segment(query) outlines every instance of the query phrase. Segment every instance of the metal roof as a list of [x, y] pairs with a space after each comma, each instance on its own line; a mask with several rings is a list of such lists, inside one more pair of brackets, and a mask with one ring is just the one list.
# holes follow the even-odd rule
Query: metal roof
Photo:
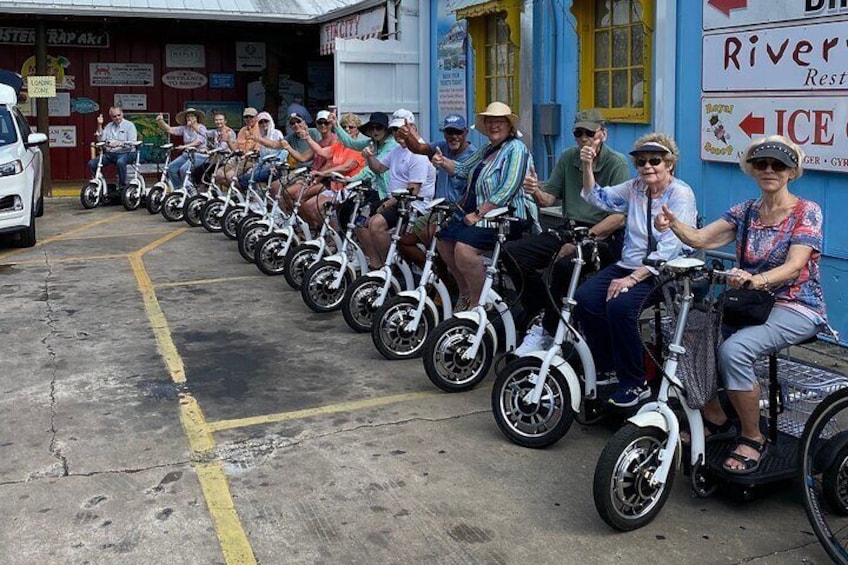
[[0, 13], [8, 15], [17, 14], [62, 16], [131, 17], [214, 20], [279, 23], [297, 23], [326, 21], [332, 12], [348, 12], [350, 7], [371, 3], [360, 0], [14, 0], [0, 2]]

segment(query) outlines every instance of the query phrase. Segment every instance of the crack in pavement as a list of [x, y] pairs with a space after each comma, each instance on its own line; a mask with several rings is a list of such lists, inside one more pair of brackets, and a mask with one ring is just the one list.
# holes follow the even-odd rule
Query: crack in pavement
[[47, 268], [47, 274], [45, 278], [43, 294], [46, 307], [46, 323], [51, 331], [40, 340], [47, 350], [49, 361], [48, 365], [51, 376], [50, 383], [50, 431], [51, 437], [50, 444], [48, 449], [52, 456], [58, 460], [61, 470], [57, 476], [65, 476], [69, 474], [68, 462], [57, 439], [57, 431], [55, 425], [56, 415], [56, 382], [57, 378], [56, 363], [56, 354], [49, 340], [59, 333], [56, 328], [56, 322], [53, 316], [54, 312], [50, 297], [50, 281], [53, 274], [53, 269], [46, 250], [42, 250]]
[[[115, 474], [135, 474], [152, 470], [161, 469], [166, 469], [174, 467], [183, 467], [192, 468], [192, 463], [188, 460], [180, 460], [180, 461], [164, 463], [143, 467], [136, 468], [116, 469], [101, 470], [84, 473], [67, 473], [61, 478], [84, 478]], [[33, 483], [44, 480], [53, 481], [57, 478], [53, 476], [31, 476], [26, 479], [6, 481], [0, 482], [0, 487]]]
[[[265, 460], [278, 450], [298, 446], [308, 441], [319, 440], [345, 433], [354, 432], [359, 430], [402, 425], [414, 422], [444, 422], [481, 414], [487, 414], [491, 411], [482, 409], [440, 418], [413, 417], [389, 422], [366, 423], [315, 434], [297, 439], [280, 437], [280, 434], [272, 434], [260, 439], [253, 438], [217, 445], [216, 450], [219, 460], [244, 468], [261, 464]], [[252, 466], [249, 460], [254, 460]]]
[[[814, 538], [814, 540], [810, 542], [799, 544], [799, 545], [759, 555], [744, 558], [736, 562], [737, 565], [754, 563], [762, 559], [768, 560], [776, 556], [789, 553], [807, 548], [811, 546], [816, 546], [819, 544], [818, 540]], [[802, 562], [808, 562], [805, 558]], [[802, 530], [802, 534], [807, 532]]]

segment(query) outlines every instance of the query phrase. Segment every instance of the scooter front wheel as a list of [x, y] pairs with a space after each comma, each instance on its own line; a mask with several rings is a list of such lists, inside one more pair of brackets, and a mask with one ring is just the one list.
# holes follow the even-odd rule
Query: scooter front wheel
[[372, 340], [376, 348], [386, 359], [393, 360], [409, 359], [420, 355], [428, 336], [436, 325], [436, 321], [431, 311], [427, 307], [423, 310], [422, 315], [416, 327], [409, 327], [418, 304], [418, 300], [409, 296], [395, 296], [387, 300], [381, 308], [374, 314], [371, 329]]
[[541, 359], [524, 357], [510, 362], [498, 373], [493, 386], [491, 398], [493, 414], [497, 424], [504, 435], [513, 442], [524, 447], [541, 448], [554, 444], [568, 432], [574, 420], [574, 413], [572, 409], [570, 389], [566, 377], [554, 366], [550, 367], [539, 402], [534, 405], [526, 401], [526, 396], [534, 389], [542, 363]]
[[204, 228], [211, 233], [217, 233], [221, 231], [221, 214], [225, 207], [225, 203], [220, 200], [210, 200], [201, 208], [201, 223]]
[[232, 240], [237, 240], [237, 229], [240, 222], [246, 215], [245, 209], [241, 207], [233, 207], [225, 213], [221, 221], [222, 233], [228, 238]]
[[260, 224], [253, 224], [243, 231], [237, 242], [239, 252], [246, 261], [253, 263], [255, 262], [255, 251], [258, 241], [263, 237], [268, 234], [268, 227]]
[[306, 272], [321, 256], [320, 248], [316, 245], [310, 244], [303, 244], [291, 247], [285, 257], [284, 278], [291, 288], [295, 290], [300, 290]]
[[258, 240], [255, 246], [254, 253], [254, 259], [255, 263], [261, 272], [270, 276], [277, 276], [283, 274], [283, 270], [285, 266], [285, 248], [289, 238], [289, 234], [272, 234], [264, 237]]
[[142, 198], [142, 192], [141, 188], [137, 183], [133, 182], [121, 193], [121, 200], [122, 204], [127, 211], [131, 211], [135, 210], [140, 206]]
[[494, 345], [488, 332], [484, 333], [476, 354], [473, 358], [467, 359], [463, 357], [471, 346], [478, 327], [476, 322], [463, 318], [451, 318], [439, 324], [425, 343], [424, 356], [424, 365], [427, 376], [435, 386], [447, 392], [460, 392], [471, 389], [484, 379], [488, 373], [494, 357]]
[[350, 271], [346, 269], [343, 274], [338, 288], [332, 288], [332, 284], [337, 276], [341, 265], [334, 262], [318, 261], [305, 273], [301, 288], [301, 294], [304, 302], [313, 312], [324, 313], [339, 310], [347, 288], [352, 283], [352, 277]]
[[185, 195], [181, 193], [171, 193], [162, 200], [161, 213], [165, 219], [170, 222], [183, 221], [184, 215]]
[[96, 207], [100, 202], [100, 192], [98, 184], [94, 182], [90, 182], [82, 187], [80, 194], [80, 202], [85, 209], [91, 209]]
[[162, 204], [165, 196], [163, 187], [153, 187], [147, 195], [146, 208], [149, 214], [153, 215], [161, 212]]
[[[363, 276], [355, 280], [348, 288], [342, 303], [342, 311], [344, 319], [350, 328], [359, 333], [369, 332], [371, 328], [373, 315], [376, 310], [375, 303], [384, 284], [383, 278], [372, 276]], [[393, 290], [390, 285], [389, 293], [394, 294]]]
[[671, 491], [675, 468], [671, 467], [664, 483], [654, 483], [654, 476], [660, 465], [660, 452], [668, 441], [667, 432], [655, 427], [641, 427], [628, 421], [607, 443], [598, 460], [594, 475], [593, 488], [594, 503], [601, 518], [610, 526], [621, 531], [630, 531], [640, 528], [652, 521], [661, 510]]
[[194, 227], [198, 227], [202, 225], [200, 217], [203, 206], [207, 200], [203, 194], [196, 194], [187, 199], [184, 206], [184, 219], [189, 226]]

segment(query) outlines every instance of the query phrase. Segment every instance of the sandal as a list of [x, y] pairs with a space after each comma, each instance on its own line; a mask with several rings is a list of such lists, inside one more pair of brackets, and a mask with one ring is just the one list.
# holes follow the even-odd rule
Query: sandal
[[[716, 424], [704, 417], [702, 419], [705, 430], [705, 443], [731, 438], [737, 436], [737, 430], [732, 420], [728, 417], [723, 424]], [[692, 443], [688, 432], [681, 432], [681, 442], [684, 446], [688, 446]]]
[[[740, 463], [744, 466], [739, 469], [732, 468], [727, 466], [727, 460], [722, 467], [725, 472], [736, 475], [748, 475], [757, 471], [768, 452], [768, 444], [765, 439], [761, 442], [742, 436], [740, 436], [737, 441], [736, 445], [726, 458], [731, 459]], [[759, 454], [759, 458], [755, 460], [735, 452], [741, 444], [756, 450]]]

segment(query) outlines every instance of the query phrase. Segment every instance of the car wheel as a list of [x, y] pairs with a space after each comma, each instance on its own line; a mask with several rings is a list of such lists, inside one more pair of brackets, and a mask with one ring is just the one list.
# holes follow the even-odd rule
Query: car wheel
[[44, 198], [43, 196], [39, 196], [36, 207], [36, 217], [41, 217], [43, 216], [45, 211], [44, 208]]
[[26, 248], [33, 247], [36, 243], [37, 240], [36, 235], [36, 216], [35, 209], [31, 211], [30, 226], [20, 233], [20, 238], [18, 246], [22, 248]]

